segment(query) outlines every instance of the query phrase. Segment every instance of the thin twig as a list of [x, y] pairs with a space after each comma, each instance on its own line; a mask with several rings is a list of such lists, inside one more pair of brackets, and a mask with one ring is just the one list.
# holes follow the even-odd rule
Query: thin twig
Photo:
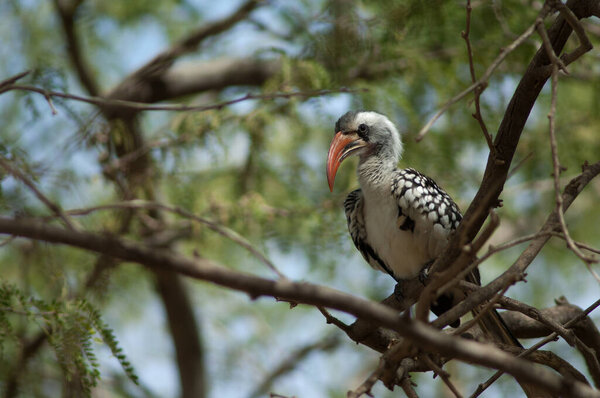
[[379, 361], [377, 368], [373, 371], [361, 385], [355, 389], [347, 392], [347, 398], [359, 398], [365, 394], [372, 397], [371, 390], [372, 388], [379, 379], [384, 370], [386, 365], [386, 361], [382, 355]]
[[477, 267], [494, 254], [518, 245], [545, 235], [549, 235], [551, 233], [537, 233], [523, 236], [496, 246], [490, 244], [486, 253], [474, 261], [467, 267], [462, 270], [451, 280], [438, 289], [437, 293], [441, 294], [452, 288], [458, 281], [462, 281], [465, 277]]
[[[551, 318], [545, 315], [535, 307], [529, 305], [520, 301], [504, 296], [503, 293], [494, 297], [500, 306], [501, 308], [522, 313], [528, 317], [545, 325], [564, 339], [569, 345], [573, 346], [576, 344], [573, 332], [565, 328], [559, 323], [555, 321]], [[478, 291], [481, 287], [475, 284], [465, 281], [461, 281], [460, 286], [470, 292]], [[453, 334], [461, 334], [456, 332]]]
[[508, 172], [506, 180], [509, 180], [512, 176], [516, 174], [516, 173], [525, 163], [528, 160], [533, 156], [534, 152], [530, 152], [522, 159]]
[[140, 200], [127, 201], [103, 205], [88, 208], [67, 210], [67, 214], [74, 215], [87, 215], [93, 212], [104, 210], [117, 209], [134, 209], [163, 210], [173, 213], [200, 223], [205, 225], [222, 236], [230, 240], [244, 248], [252, 254], [281, 278], [286, 279], [285, 275], [281, 273], [269, 259], [253, 246], [250, 242], [234, 231], [206, 218], [198, 216], [190, 212], [179, 207], [172, 207], [159, 203]]
[[457, 261], [452, 267], [443, 271], [431, 282], [426, 286], [421, 296], [420, 302], [417, 305], [416, 313], [417, 319], [426, 320], [429, 310], [432, 301], [454, 286], [469, 273], [464, 270], [475, 268], [472, 264], [476, 254], [487, 241], [499, 225], [499, 218], [495, 212], [490, 211], [490, 221], [474, 242], [473, 242], [462, 247], [461, 261]]
[[[559, 69], [558, 58], [554, 56], [551, 84], [551, 107], [548, 114], [550, 143], [551, 152], [553, 167], [553, 175], [555, 196], [556, 208], [559, 222], [568, 247], [583, 261], [590, 272], [600, 284], [600, 278], [591, 268], [590, 264], [598, 261], [595, 258], [588, 256], [581, 251], [570, 236], [564, 217], [563, 204], [562, 196], [560, 192], [560, 184], [559, 179], [562, 168], [559, 162], [555, 131], [555, 120], [557, 96], [558, 75]], [[547, 35], [542, 35], [542, 38], [547, 41], [551, 49]]]
[[428, 354], [424, 354], [422, 357], [427, 365], [431, 367], [434, 373], [438, 375], [454, 395], [457, 398], [462, 398], [462, 395], [450, 380], [450, 376], [449, 373], [442, 369]]
[[22, 78], [26, 76], [31, 72], [29, 70], [17, 74], [6, 79], [2, 81], [0, 81], [0, 89], [5, 88], [3, 87], [11, 85]]
[[[573, 11], [560, 1], [554, 1], [554, 5], [569, 24], [577, 35], [580, 45], [571, 53], [564, 54], [561, 58], [565, 65], [568, 65], [593, 48], [593, 47], [581, 23]], [[596, 8], [600, 9], [597, 5]]]
[[7, 172], [27, 186], [42, 203], [58, 217], [62, 220], [69, 229], [74, 230], [75, 228], [73, 224], [68, 217], [63, 211], [60, 206], [49, 199], [40, 191], [30, 179], [17, 168], [12, 166], [10, 161], [1, 155], [0, 156], [0, 166], [6, 170]]
[[[592, 252], [598, 254], [600, 254], [600, 249], [597, 249], [588, 245], [584, 243], [575, 241], [575, 245], [582, 249], [584, 249]], [[566, 239], [563, 233], [557, 232], [551, 232], [551, 235], [562, 239]]]
[[[473, 84], [477, 81], [475, 72], [473, 54], [470, 39], [470, 32], [472, 8], [470, 0], [467, 0], [466, 9], [466, 27], [465, 31], [461, 32], [461, 35], [465, 41], [467, 49], [471, 77]], [[490, 152], [495, 153], [495, 148], [493, 144], [492, 138], [489, 132], [481, 114], [480, 103], [480, 97], [484, 87], [478, 86], [474, 90], [475, 113], [471, 115], [478, 121], [487, 143]]]
[[546, 51], [546, 52], [552, 63], [556, 65], [559, 69], [564, 71], [568, 76], [569, 74], [566, 66], [560, 58], [555, 53], [551, 43], [546, 29], [543, 22], [543, 19], [538, 17], [536, 20], [536, 29], [542, 39], [543, 45]]
[[588, 366], [588, 370], [592, 376], [593, 380], [598, 380], [600, 377], [600, 364], [596, 352], [585, 344], [579, 337], [575, 337], [575, 344], [577, 348], [581, 353], [585, 360]]
[[322, 313], [325, 318], [327, 323], [329, 324], [333, 324], [334, 325], [340, 329], [345, 332], [348, 332], [349, 328], [349, 326], [337, 318], [332, 315], [331, 314], [326, 308], [319, 306], [317, 306], [318, 310]]
[[296, 97], [305, 98], [309, 98], [331, 94], [365, 92], [369, 90], [365, 89], [351, 89], [343, 87], [338, 89], [303, 91], [283, 92], [264, 94], [247, 94], [241, 97], [231, 100], [208, 105], [192, 105], [174, 104], [170, 105], [166, 104], [160, 105], [150, 104], [141, 102], [112, 99], [90, 96], [83, 96], [48, 90], [36, 86], [12, 84], [0, 89], [0, 94], [5, 92], [14, 90], [27, 91], [38, 93], [46, 97], [56, 97], [83, 102], [103, 107], [110, 107], [128, 109], [139, 111], [164, 111], [199, 112], [217, 109], [218, 110], [231, 105], [250, 100], [271, 100], [281, 98], [287, 99]]
[[[513, 284], [523, 279], [525, 271], [551, 237], [549, 233], [557, 228], [557, 220], [556, 209], [554, 209], [540, 229], [538, 236], [530, 242], [528, 246], [508, 269], [490, 283], [483, 287], [475, 294], [470, 295], [464, 300], [449, 310], [432, 322], [432, 326], [439, 327], [439, 325], [444, 325], [449, 324], [451, 320], [457, 319], [485, 301], [490, 299], [498, 292], [504, 289], [505, 286]], [[566, 186], [563, 193], [563, 210], [567, 210], [588, 183], [600, 173], [600, 161], [590, 165], [584, 165], [582, 173], [572, 179]]]
[[[501, 51], [497, 58], [493, 61], [481, 77], [480, 79], [473, 83], [468, 87], [445, 103], [438, 112], [436, 112], [419, 132], [416, 138], [416, 141], [420, 141], [428, 132], [436, 121], [453, 105], [465, 97], [472, 91], [479, 87], [482, 93], [487, 85], [489, 79], [493, 73], [509, 54], [518, 47], [535, 32], [537, 22], [534, 22], [531, 26], [526, 29], [521, 35]], [[545, 18], [549, 11], [548, 7], [543, 7], [538, 16], [541, 18]]]

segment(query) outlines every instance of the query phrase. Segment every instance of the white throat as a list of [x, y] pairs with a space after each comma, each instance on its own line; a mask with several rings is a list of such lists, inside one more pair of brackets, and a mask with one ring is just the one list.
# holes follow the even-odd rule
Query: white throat
[[396, 168], [396, 164], [388, 159], [382, 159], [376, 156], [363, 159], [361, 157], [357, 170], [358, 179], [361, 187], [365, 193], [378, 192], [385, 193], [391, 196], [392, 177], [394, 174], [393, 172]]

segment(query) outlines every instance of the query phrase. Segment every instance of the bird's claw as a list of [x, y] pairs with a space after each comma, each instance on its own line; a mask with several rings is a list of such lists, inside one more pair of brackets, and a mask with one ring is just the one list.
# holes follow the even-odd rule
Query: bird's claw
[[432, 265], [435, 260], [431, 260], [426, 263], [425, 264], [419, 273], [418, 276], [419, 281], [425, 286], [426, 282], [429, 277], [429, 273]]
[[394, 295], [397, 300], [401, 302], [404, 300], [404, 296], [403, 292], [404, 288], [404, 285], [402, 280], [399, 280], [395, 286], [394, 291]]

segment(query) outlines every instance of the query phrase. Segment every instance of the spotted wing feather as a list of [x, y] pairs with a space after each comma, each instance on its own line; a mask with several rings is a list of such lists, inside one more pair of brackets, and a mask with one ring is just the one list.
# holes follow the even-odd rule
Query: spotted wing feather
[[460, 211], [451, 197], [430, 178], [411, 168], [396, 171], [392, 184], [392, 194], [396, 199], [398, 210], [398, 224], [400, 229], [410, 227], [417, 238], [416, 240], [423, 250], [433, 259], [440, 254], [446, 244], [448, 237], [458, 226], [462, 218]]

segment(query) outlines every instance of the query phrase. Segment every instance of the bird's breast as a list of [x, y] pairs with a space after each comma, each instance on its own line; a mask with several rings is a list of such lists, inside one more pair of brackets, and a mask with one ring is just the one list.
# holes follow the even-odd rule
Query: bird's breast
[[429, 259], [425, 249], [416, 241], [416, 237], [412, 230], [402, 230], [398, 224], [399, 213], [395, 198], [391, 195], [372, 194], [365, 196], [364, 209], [364, 216], [367, 241], [381, 259], [397, 278], [405, 279], [414, 277], [418, 274], [422, 267]]

